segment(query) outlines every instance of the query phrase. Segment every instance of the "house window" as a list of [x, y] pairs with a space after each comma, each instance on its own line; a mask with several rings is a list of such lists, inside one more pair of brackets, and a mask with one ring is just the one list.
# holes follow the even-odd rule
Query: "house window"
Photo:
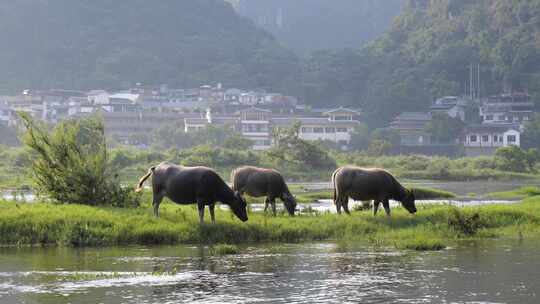
[[498, 115], [497, 118], [498, 121], [504, 121], [505, 119], [504, 115]]
[[529, 120], [529, 116], [525, 115], [524, 117], [523, 115], [523, 119], [524, 121], [528, 121]]
[[485, 120], [490, 121], [494, 120], [493, 119], [493, 115], [486, 115], [485, 118]]
[[315, 129], [314, 127], [314, 133], [324, 133], [324, 128], [320, 127], [316, 127]]
[[513, 121], [518, 121], [519, 119], [519, 117], [517, 116], [513, 116]]
[[326, 133], [335, 133], [335, 131], [336, 131], [334, 127], [328, 127], [325, 129]]
[[309, 127], [302, 127], [301, 131], [303, 132], [301, 133], [313, 133], [313, 128]]
[[346, 133], [348, 131], [347, 128], [337, 128], [337, 132], [340, 133]]
[[489, 142], [489, 136], [487, 135], [482, 135], [482, 142]]
[[470, 138], [470, 142], [477, 142], [477, 136], [475, 135], [470, 135], [469, 140]]
[[493, 135], [493, 142], [495, 143], [499, 142], [499, 138], [498, 135]]
[[508, 143], [515, 143], [516, 141], [516, 136], [514, 135], [508, 135], [507, 138]]

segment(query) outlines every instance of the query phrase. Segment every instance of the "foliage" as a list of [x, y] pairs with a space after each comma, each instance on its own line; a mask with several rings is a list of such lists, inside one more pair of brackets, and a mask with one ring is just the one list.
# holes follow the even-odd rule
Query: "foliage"
[[213, 246], [212, 245], [210, 252], [214, 255], [232, 255], [237, 254], [240, 252], [237, 246], [228, 244], [217, 244]]
[[201, 145], [210, 145], [229, 149], [246, 150], [250, 148], [253, 144], [250, 140], [244, 137], [230, 126], [221, 127], [217, 127], [213, 125], [209, 125], [192, 133], [185, 133], [183, 126], [177, 125], [165, 125], [155, 130], [150, 143], [157, 147], [164, 149], [173, 148], [178, 148], [183, 149], [190, 148]]
[[[338, 104], [364, 108], [366, 120], [371, 127], [384, 126], [400, 112], [422, 110], [438, 97], [449, 95], [457, 96], [469, 90], [469, 65], [480, 66], [481, 83], [477, 91], [482, 97], [505, 91], [527, 91], [537, 98], [540, 94], [540, 46], [537, 33], [540, 29], [536, 16], [540, 14], [539, 1], [477, 0], [466, 1], [450, 0], [435, 1], [409, 1], [388, 31], [380, 38], [362, 49], [337, 51], [331, 50], [313, 53], [305, 60], [303, 77], [305, 81], [304, 98], [315, 106], [324, 106], [328, 99], [336, 100]], [[423, 2], [423, 6], [414, 4]]]
[[117, 177], [108, 162], [108, 153], [105, 141], [103, 122], [95, 117], [61, 122], [50, 132], [41, 123], [34, 121], [27, 113], [19, 113], [26, 130], [23, 140], [26, 146], [33, 151], [35, 157], [32, 163], [32, 176], [38, 193], [58, 203], [69, 203], [95, 205], [107, 205], [119, 207], [133, 207], [139, 204], [138, 198], [132, 190], [121, 188]]
[[499, 199], [524, 199], [524, 198], [536, 196], [540, 196], [540, 188], [536, 186], [525, 186], [520, 188], [509, 191], [499, 192], [495, 192], [487, 194], [486, 196], [490, 198]]
[[521, 137], [522, 141], [522, 147], [527, 148], [535, 148], [540, 149], [540, 115], [536, 114], [531, 120], [527, 121], [524, 125], [524, 129]]
[[252, 213], [248, 222], [242, 223], [227, 211], [216, 209], [217, 223], [199, 225], [196, 208], [164, 202], [161, 207], [161, 218], [154, 218], [150, 204], [134, 209], [105, 208], [77, 205], [58, 205], [39, 203], [18, 205], [14, 203], [0, 202], [0, 245], [53, 244], [72, 246], [83, 246], [137, 244], [220, 243], [231, 244], [261, 242], [289, 242], [345, 239], [418, 250], [439, 249], [457, 239], [498, 235], [513, 237], [537, 237], [540, 233], [540, 205], [535, 197], [517, 205], [486, 206], [479, 208], [458, 208], [438, 205], [421, 207], [414, 217], [401, 208], [394, 208], [391, 219], [381, 216], [374, 217], [371, 211], [355, 212], [350, 216], [340, 216], [333, 214], [320, 214], [312, 216], [299, 215], [293, 219], [287, 216], [267, 217], [262, 213]]
[[13, 128], [5, 125], [4, 124], [0, 124], [0, 145], [15, 146], [21, 145], [20, 144], [20, 142], [18, 138], [16, 129]]
[[510, 146], [506, 147], [502, 147], [497, 149], [495, 153], [495, 161], [499, 169], [508, 171], [517, 172], [529, 172], [534, 171], [534, 167], [539, 158], [538, 150], [534, 149], [524, 150], [516, 146]]
[[[121, 88], [138, 83], [158, 85], [166, 83], [174, 87], [197, 87], [202, 84], [222, 82], [226, 87], [245, 87], [272, 88], [276, 91], [285, 91], [295, 82], [299, 69], [299, 61], [293, 53], [280, 46], [271, 35], [259, 29], [250, 21], [237, 15], [228, 3], [216, 0], [186, 1], [166, 0], [155, 2], [136, 0], [127, 2], [102, 0], [89, 1], [79, 0], [13, 1], [0, 7], [0, 40], [6, 42], [0, 53], [0, 91], [4, 89], [18, 92], [27, 88], [53, 88], [57, 87], [78, 89], [105, 88]], [[29, 27], [21, 20], [29, 20], [41, 26]], [[96, 22], [105, 18], [108, 22]]]
[[[239, 8], [239, 13], [251, 19], [260, 26], [272, 33], [279, 41], [288, 47], [300, 53], [305, 53], [331, 47], [336, 49], [347, 48], [355, 48], [376, 38], [391, 26], [391, 21], [399, 12], [404, 0], [367, 1], [343, 0], [336, 2], [324, 0], [241, 0]], [[313, 12], [326, 12], [322, 14], [317, 14], [317, 18], [313, 18]]]
[[328, 152], [324, 150], [321, 144], [305, 140], [299, 138], [300, 123], [297, 123], [289, 128], [284, 128], [274, 129], [273, 134], [275, 145], [265, 154], [276, 167], [287, 167], [291, 166], [300, 170], [309, 169], [334, 169], [336, 166], [335, 160], [330, 156]]
[[448, 114], [444, 113], [434, 113], [431, 120], [426, 127], [426, 132], [431, 134], [433, 140], [437, 143], [455, 143], [455, 140], [458, 138], [464, 127], [464, 123], [458, 118], [451, 118]]

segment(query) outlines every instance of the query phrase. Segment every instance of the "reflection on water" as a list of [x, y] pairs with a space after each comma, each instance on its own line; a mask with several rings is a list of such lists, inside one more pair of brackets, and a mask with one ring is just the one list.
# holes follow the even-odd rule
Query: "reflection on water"
[[176, 303], [180, 302], [199, 303], [359, 303], [434, 303], [448, 302], [517, 303], [538, 303], [536, 292], [540, 290], [537, 274], [540, 264], [540, 246], [538, 242], [498, 241], [467, 242], [442, 252], [422, 253], [387, 250], [375, 250], [353, 244], [330, 243], [243, 247], [241, 255], [218, 257], [208, 256], [208, 247], [177, 247], [86, 249], [52, 248], [0, 248], [0, 303]]

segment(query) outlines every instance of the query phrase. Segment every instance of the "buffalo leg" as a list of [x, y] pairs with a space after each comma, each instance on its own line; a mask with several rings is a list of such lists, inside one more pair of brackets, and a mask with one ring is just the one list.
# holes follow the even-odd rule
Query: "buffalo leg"
[[159, 207], [161, 202], [163, 198], [163, 196], [155, 194], [153, 194], [153, 204], [152, 202], [154, 215], [155, 217], [159, 217]]
[[343, 209], [347, 215], [351, 215], [350, 214], [348, 203], [348, 199], [344, 200], [343, 199], [342, 205]]
[[270, 203], [269, 204], [269, 199], [267, 196], [265, 199], [265, 203], [264, 212], [266, 213]]
[[270, 202], [272, 209], [273, 216], [276, 216], [277, 212], [276, 211], [276, 205], [275, 198], [274, 198], [270, 200]]
[[342, 206], [341, 205], [341, 199], [342, 198], [338, 197], [335, 202], [336, 208], [338, 215], [342, 214], [341, 213]]
[[380, 203], [382, 203], [378, 200], [374, 200], [373, 207], [374, 205], [374, 216], [376, 216], [379, 208]]
[[202, 203], [198, 203], [199, 220], [200, 224], [204, 223], [204, 209], [205, 207], [204, 203], [200, 202]]
[[384, 200], [383, 201], [383, 206], [385, 210], [387, 216], [390, 216], [390, 208], [389, 201], [390, 200], [386, 199]]
[[213, 203], [209, 205], [209, 210], [211, 218], [212, 223], [215, 224], [215, 203]]

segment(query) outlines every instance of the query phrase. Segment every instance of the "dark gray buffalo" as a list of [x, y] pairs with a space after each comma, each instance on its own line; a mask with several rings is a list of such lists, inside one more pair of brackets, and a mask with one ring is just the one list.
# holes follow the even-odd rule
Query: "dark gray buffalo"
[[251, 166], [243, 166], [232, 171], [231, 176], [231, 181], [233, 190], [237, 191], [242, 195], [245, 193], [253, 197], [261, 197], [266, 196], [265, 203], [265, 213], [271, 204], [273, 214], [276, 215], [276, 210], [275, 199], [280, 198], [283, 202], [286, 209], [291, 216], [293, 216], [297, 205], [295, 198], [290, 192], [283, 177], [277, 170], [253, 167]]
[[206, 167], [184, 167], [166, 163], [162, 163], [157, 166], [150, 168], [147, 174], [140, 179], [136, 192], [142, 191], [144, 182], [152, 175], [153, 202], [154, 216], [159, 217], [159, 206], [163, 198], [167, 197], [174, 202], [178, 204], [198, 204], [199, 218], [201, 224], [204, 220], [204, 207], [208, 204], [212, 222], [215, 223], [215, 202], [221, 202], [228, 205], [232, 211], [241, 221], [248, 221], [246, 203], [239, 193], [233, 191], [229, 187], [215, 171]]
[[387, 171], [380, 169], [367, 169], [349, 166], [337, 168], [332, 175], [332, 183], [334, 190], [334, 201], [338, 213], [341, 214], [341, 206], [348, 215], [349, 213], [348, 202], [349, 198], [360, 201], [366, 201], [373, 200], [374, 206], [374, 215], [376, 215], [381, 201], [387, 215], [390, 216], [390, 211], [389, 200], [393, 199], [401, 202], [403, 207], [411, 213], [415, 213], [417, 210], [415, 206], [415, 197], [413, 192], [405, 188]]

